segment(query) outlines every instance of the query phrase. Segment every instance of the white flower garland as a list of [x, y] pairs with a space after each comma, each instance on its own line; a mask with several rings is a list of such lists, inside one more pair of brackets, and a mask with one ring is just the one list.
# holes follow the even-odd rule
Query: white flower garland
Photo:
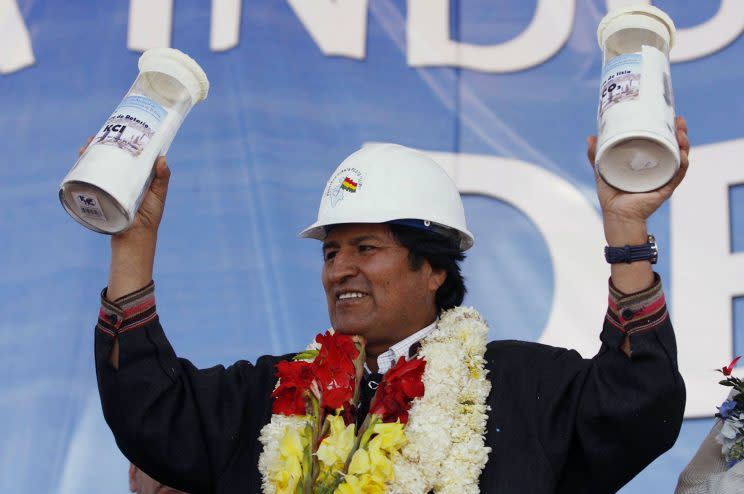
[[[392, 494], [424, 494], [433, 491], [437, 493], [479, 493], [478, 481], [491, 449], [485, 445], [485, 437], [488, 407], [485, 402], [492, 386], [486, 377], [485, 358], [488, 328], [478, 312], [471, 308], [457, 307], [442, 314], [435, 330], [423, 340], [418, 356], [427, 361], [423, 376], [425, 395], [413, 401], [405, 431], [408, 441], [394, 461], [394, 479], [386, 489]], [[263, 491], [267, 494], [274, 494], [275, 489], [267, 479], [282, 467], [279, 460], [278, 446], [286, 427], [301, 427], [305, 422], [304, 417], [288, 417], [274, 413], [270, 422], [262, 429], [259, 439], [263, 445], [259, 466], [263, 479]]]

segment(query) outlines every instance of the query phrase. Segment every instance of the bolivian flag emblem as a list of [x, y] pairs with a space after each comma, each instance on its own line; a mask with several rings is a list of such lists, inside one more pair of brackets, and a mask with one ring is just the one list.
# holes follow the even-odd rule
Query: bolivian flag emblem
[[341, 184], [341, 188], [349, 192], [356, 192], [358, 184], [359, 183], [355, 182], [347, 176], [345, 178]]

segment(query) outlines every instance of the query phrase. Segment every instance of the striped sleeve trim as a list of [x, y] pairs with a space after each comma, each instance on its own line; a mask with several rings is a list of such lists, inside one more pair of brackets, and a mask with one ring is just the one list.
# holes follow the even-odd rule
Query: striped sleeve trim
[[154, 291], [154, 284], [152, 280], [148, 285], [141, 289], [112, 302], [106, 299], [106, 288], [101, 295], [101, 306], [99, 313], [97, 328], [104, 333], [113, 337], [141, 327], [157, 318]]
[[660, 278], [656, 273], [654, 283], [649, 289], [629, 295], [621, 292], [615, 288], [610, 280], [607, 317], [607, 321], [614, 327], [624, 334], [631, 335], [643, 333], [654, 330], [669, 317], [666, 305], [665, 298]]

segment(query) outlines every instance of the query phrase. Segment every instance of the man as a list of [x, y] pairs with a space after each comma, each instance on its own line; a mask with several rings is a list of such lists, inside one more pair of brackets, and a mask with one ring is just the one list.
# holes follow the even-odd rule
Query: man
[[[484, 404], [489, 407], [485, 437], [476, 438], [490, 448], [486, 466], [474, 481], [484, 493], [601, 493], [614, 492], [675, 442], [684, 406], [684, 385], [677, 369], [675, 342], [658, 276], [653, 273], [646, 220], [680, 184], [688, 165], [687, 125], [679, 118], [676, 126], [681, 156], [680, 171], [669, 184], [652, 193], [625, 194], [596, 179], [608, 246], [627, 252], [624, 246], [635, 246], [641, 260], [611, 264], [610, 305], [601, 335], [602, 349], [593, 359], [582, 359], [576, 352], [530, 343], [509, 341], [490, 343], [484, 356], [491, 388]], [[192, 492], [261, 492], [261, 476], [257, 468], [263, 449], [257, 438], [271, 418], [271, 393], [276, 384], [275, 365], [286, 357], [260, 357], [254, 365], [241, 361], [228, 368], [196, 369], [189, 361], [177, 358], [160, 327], [155, 308], [152, 272], [158, 226], [163, 212], [169, 175], [164, 159], [159, 159], [153, 183], [130, 230], [112, 237], [112, 265], [96, 333], [97, 372], [104, 413], [124, 454], [167, 483]], [[437, 318], [461, 303], [465, 291], [457, 264], [474, 241], [467, 227], [458, 191], [439, 166], [421, 154], [401, 146], [384, 145], [361, 149], [342, 163], [325, 186], [317, 222], [301, 234], [323, 240], [323, 281], [332, 326], [337, 331], [366, 337], [368, 371], [384, 373], [395, 359], [413, 354], [441, 329]], [[425, 465], [433, 478], [417, 479], [434, 491], [447, 487], [438, 477], [438, 465]], [[596, 139], [589, 140], [589, 159], [593, 162]]]
[[186, 493], [163, 484], [157, 481], [148, 475], [136, 466], [130, 463], [129, 474], [129, 486], [130, 492], [138, 494], [188, 494]]

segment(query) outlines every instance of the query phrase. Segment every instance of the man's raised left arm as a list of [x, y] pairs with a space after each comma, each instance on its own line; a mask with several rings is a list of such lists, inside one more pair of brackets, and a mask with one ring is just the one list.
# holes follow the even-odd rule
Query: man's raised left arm
[[[686, 123], [683, 117], [678, 116], [675, 121], [677, 138], [680, 150], [680, 163], [679, 170], [669, 183], [659, 189], [645, 193], [629, 193], [621, 191], [609, 185], [600, 177], [595, 168], [595, 177], [598, 197], [602, 212], [605, 237], [609, 247], [619, 247], [641, 245], [647, 242], [649, 232], [647, 226], [648, 219], [670, 196], [683, 179], [689, 165], [689, 142]], [[611, 264], [611, 284], [616, 291], [623, 294], [635, 294], [651, 288], [655, 282], [655, 278], [650, 261], [639, 261], [630, 263]], [[588, 138], [588, 156], [590, 163], [594, 164], [597, 139], [593, 136]], [[626, 355], [630, 356], [629, 341], [627, 335], [622, 347]]]

